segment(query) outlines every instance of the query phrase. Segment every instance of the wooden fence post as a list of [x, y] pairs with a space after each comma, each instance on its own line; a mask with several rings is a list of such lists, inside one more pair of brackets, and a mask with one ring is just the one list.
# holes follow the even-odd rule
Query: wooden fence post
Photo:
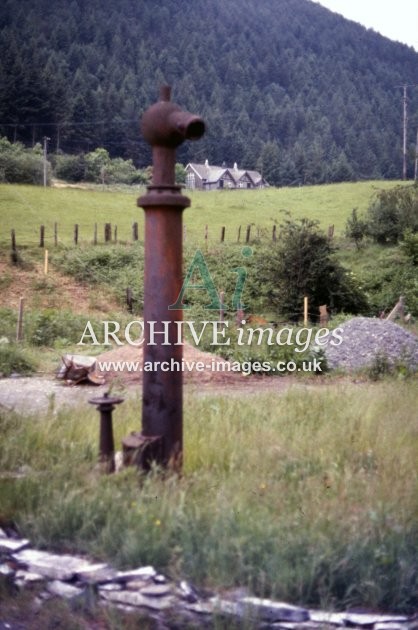
[[320, 326], [324, 327], [328, 325], [329, 319], [328, 311], [327, 309], [327, 305], [320, 305], [319, 307], [320, 321]]
[[276, 242], [277, 240], [277, 236], [276, 232], [277, 228], [276, 224], [273, 225], [272, 234], [272, 238], [273, 242]]
[[40, 247], [44, 248], [44, 243], [45, 229], [44, 225], [41, 225], [40, 228], [40, 236], [39, 247]]
[[16, 252], [16, 238], [15, 231], [13, 228], [11, 231], [11, 246], [12, 252]]
[[74, 244], [77, 245], [78, 243], [79, 228], [78, 224], [75, 224], [74, 227]]
[[98, 239], [97, 234], [98, 236], [98, 232], [97, 223], [95, 223], [94, 226], [93, 245], [97, 245]]
[[304, 299], [304, 327], [307, 327], [308, 323], [308, 297], [305, 296]]
[[132, 313], [133, 311], [133, 297], [131, 288], [128, 287], [126, 290], [126, 303], [128, 308], [128, 312]]
[[132, 240], [134, 241], [138, 241], [138, 223], [136, 222], [135, 221], [132, 225]]
[[239, 304], [237, 308], [236, 317], [236, 324], [237, 328], [239, 328], [245, 320], [245, 316], [244, 311], [241, 304]]
[[328, 239], [332, 239], [334, 235], [334, 226], [333, 224], [328, 227]]
[[117, 243], [117, 225], [115, 225], [114, 228], [114, 242]]
[[224, 307], [224, 299], [225, 295], [224, 291], [221, 291], [219, 296], [220, 300], [220, 304], [219, 319], [220, 322], [224, 322], [224, 314], [225, 316]]
[[44, 274], [47, 275], [48, 273], [48, 272], [49, 253], [47, 249], [45, 249], [44, 256]]
[[404, 297], [400, 296], [399, 300], [395, 306], [389, 314], [387, 315], [386, 320], [390, 320], [393, 321], [398, 317], [403, 317], [404, 315], [404, 310], [405, 304]]
[[56, 221], [54, 224], [54, 242], [55, 248], [58, 244], [58, 225]]
[[221, 242], [224, 242], [225, 238], [225, 227], [224, 225], [221, 229]]
[[106, 223], [105, 226], [104, 230], [104, 234], [105, 242], [107, 243], [111, 241], [111, 223]]
[[249, 225], [247, 226], [246, 235], [246, 243], [249, 243], [250, 239], [251, 229], [251, 225]]
[[24, 298], [20, 298], [19, 301], [18, 319], [17, 324], [16, 336], [16, 340], [17, 342], [23, 340], [23, 325], [24, 303]]
[[238, 229], [237, 239], [237, 243], [241, 242], [240, 241], [241, 235], [241, 224]]

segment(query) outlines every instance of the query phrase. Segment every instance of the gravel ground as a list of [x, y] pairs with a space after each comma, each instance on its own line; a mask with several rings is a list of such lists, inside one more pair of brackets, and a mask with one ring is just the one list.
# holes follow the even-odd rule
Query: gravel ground
[[83, 385], [77, 386], [66, 385], [54, 378], [40, 377], [25, 377], [0, 379], [0, 409], [13, 410], [19, 413], [37, 414], [39, 412], [43, 412], [50, 408], [54, 409], [72, 406], [85, 403], [87, 407], [89, 398], [100, 396], [108, 390], [108, 386], [87, 386]]
[[372, 318], [357, 317], [344, 323], [339, 327], [343, 330], [342, 337], [343, 341], [339, 346], [328, 344], [325, 349], [325, 353], [329, 368], [342, 368], [349, 371], [372, 366], [378, 356], [386, 358], [391, 366], [398, 362], [406, 363], [410, 369], [416, 370], [418, 366], [418, 338], [400, 326], [390, 321]]
[[[348, 372], [370, 366], [378, 355], [385, 356], [391, 365], [401, 360], [414, 370], [418, 370], [418, 337], [393, 322], [378, 319], [358, 317], [341, 324], [343, 342], [338, 346], [329, 344], [324, 348], [329, 368], [341, 368]], [[85, 385], [75, 386], [67, 385], [52, 377], [31, 377], [0, 379], [0, 409], [14, 410], [20, 413], [36, 414], [51, 409], [87, 404], [89, 398], [100, 396], [109, 389], [109, 384], [102, 386], [93, 386]], [[185, 392], [205, 394], [224, 393], [231, 395], [255, 395], [263, 391], [280, 392], [291, 386], [307, 387], [307, 383], [300, 383], [291, 377], [276, 378], [272, 377], [237, 377], [232, 374], [218, 374], [198, 374], [199, 380], [190, 375]], [[134, 378], [128, 374], [122, 380], [123, 397], [141, 397], [142, 390], [139, 375]], [[111, 359], [130, 359], [131, 357], [112, 354]]]
[[[101, 396], [104, 392], [109, 390], [109, 384], [102, 386], [81, 385], [75, 386], [66, 384], [53, 378], [32, 376], [34, 377], [25, 377], [0, 379], [0, 409], [30, 415], [44, 414], [49, 409], [57, 411], [63, 408], [83, 406], [90, 407], [87, 399]], [[195, 383], [189, 383], [184, 386], [185, 401], [189, 395], [212, 396], [210, 395], [226, 395], [234, 397], [253, 396], [264, 392], [273, 393], [282, 393], [290, 387], [306, 388], [312, 385], [302, 382], [298, 383], [293, 377], [264, 377], [252, 376], [242, 379], [241, 383], [225, 379], [225, 383], [217, 382], [206, 382], [201, 386]], [[126, 399], [142, 399], [142, 387], [140, 383], [129, 381], [114, 389], [113, 393], [120, 395]]]

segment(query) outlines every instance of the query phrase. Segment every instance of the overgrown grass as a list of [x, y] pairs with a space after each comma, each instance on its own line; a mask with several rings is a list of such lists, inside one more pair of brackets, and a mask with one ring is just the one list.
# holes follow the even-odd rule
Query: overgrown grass
[[409, 261], [398, 246], [383, 246], [366, 241], [358, 250], [353, 243], [344, 242], [338, 253], [339, 258], [345, 266], [351, 269], [355, 280], [366, 295], [372, 311], [375, 315], [384, 310], [388, 314], [398, 301], [400, 296], [404, 296], [406, 312], [412, 312], [415, 317], [418, 313], [418, 295], [417, 268]]
[[[400, 182], [371, 181], [367, 182], [336, 184], [295, 188], [274, 188], [257, 191], [220, 191], [209, 193], [186, 191], [192, 201], [192, 208], [185, 210], [186, 241], [203, 245], [205, 225], [209, 225], [209, 241], [219, 242], [222, 225], [226, 227], [226, 241], [236, 242], [238, 226], [242, 225], [241, 242], [244, 238], [246, 226], [253, 225], [252, 237], [256, 236], [258, 227], [261, 235], [270, 238], [273, 224], [282, 222], [283, 216], [282, 211], [290, 211], [295, 219], [307, 216], [319, 220], [324, 229], [333, 223], [339, 236], [344, 232], [345, 224], [353, 208], [358, 208], [360, 213], [368, 208], [372, 196], [377, 190], [392, 188]], [[136, 207], [136, 198], [144, 193], [144, 189], [133, 187], [123, 192], [71, 189], [60, 189], [2, 184], [0, 188], [0, 243], [10, 243], [10, 229], [16, 229], [17, 245], [36, 245], [39, 241], [39, 228], [42, 223], [45, 227], [46, 247], [53, 247], [54, 223], [58, 222], [58, 235], [60, 243], [72, 244], [74, 223], [80, 224], [79, 236], [80, 242], [91, 243], [93, 239], [94, 223], [98, 224], [99, 240], [103, 241], [104, 222], [109, 222], [118, 226], [118, 239], [130, 242], [132, 222], [139, 221], [140, 241], [143, 236], [143, 210]]]
[[0, 373], [1, 377], [8, 377], [14, 373], [24, 375], [29, 375], [36, 371], [37, 363], [30, 352], [12, 343], [0, 343]]
[[[124, 567], [150, 563], [174, 577], [189, 577], [195, 584], [224, 588], [242, 584], [260, 595], [269, 595], [305, 605], [341, 608], [353, 605], [407, 612], [417, 609], [418, 490], [417, 486], [418, 436], [415, 417], [417, 398], [415, 388], [400, 382], [370, 385], [312, 389], [298, 386], [281, 396], [270, 394], [248, 398], [188, 395], [185, 416], [185, 467], [183, 477], [163, 477], [157, 471], [143, 479], [134, 469], [112, 476], [100, 476], [95, 467], [98, 432], [97, 412], [86, 408], [26, 418], [3, 414], [1, 425], [0, 467], [3, 472], [27, 471], [26, 477], [15, 478], [3, 474], [0, 479], [1, 521], [17, 522], [21, 533], [29, 537], [39, 546], [62, 551], [86, 552]], [[126, 402], [115, 412], [116, 444], [130, 431], [139, 428], [139, 401]]]
[[[34, 309], [25, 311], [23, 319], [23, 335], [25, 344], [37, 347], [54, 347], [59, 349], [77, 344], [81, 338], [87, 321], [92, 321], [94, 325], [99, 326], [98, 322], [93, 316], [77, 314], [67, 310], [47, 309]], [[17, 320], [17, 313], [13, 309], [5, 308], [0, 308], [0, 337], [4, 337], [10, 341], [15, 340]]]

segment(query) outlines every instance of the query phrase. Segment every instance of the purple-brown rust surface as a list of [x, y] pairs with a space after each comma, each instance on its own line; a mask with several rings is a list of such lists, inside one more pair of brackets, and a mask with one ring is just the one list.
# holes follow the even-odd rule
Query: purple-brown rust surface
[[[143, 372], [143, 397], [142, 434], [146, 437], [161, 436], [160, 465], [181, 469], [183, 447], [182, 428], [183, 387], [181, 366], [183, 353], [182, 345], [178, 344], [178, 322], [182, 322], [182, 311], [168, 309], [177, 301], [182, 285], [182, 211], [190, 205], [190, 200], [180, 193], [181, 188], [175, 185], [175, 148], [187, 139], [198, 139], [203, 135], [205, 128], [203, 120], [197, 116], [181, 110], [179, 106], [170, 102], [170, 87], [164, 86], [161, 91], [159, 102], [151, 106], [143, 115], [141, 127], [144, 137], [153, 148], [153, 181], [146, 194], [137, 201], [145, 211], [144, 319], [145, 325], [144, 364], [153, 366], [152, 370]], [[155, 322], [153, 326], [156, 333], [167, 331], [167, 337], [161, 334], [154, 335], [155, 344], [151, 345], [149, 322]], [[178, 363], [178, 369], [171, 369], [172, 361]]]

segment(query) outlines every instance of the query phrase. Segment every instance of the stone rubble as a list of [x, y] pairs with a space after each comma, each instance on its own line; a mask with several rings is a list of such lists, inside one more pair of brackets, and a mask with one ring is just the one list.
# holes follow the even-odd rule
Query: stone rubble
[[[241, 621], [246, 626], [251, 622], [251, 628], [262, 630], [277, 628], [284, 630], [337, 630], [342, 627], [355, 630], [418, 630], [418, 613], [411, 617], [405, 616], [347, 612], [330, 612], [314, 610], [250, 596], [245, 589], [236, 589], [235, 594], [227, 596], [200, 593], [185, 580], [176, 583], [157, 573], [151, 565], [127, 571], [117, 571], [105, 563], [95, 563], [88, 559], [66, 554], [60, 555], [32, 549], [29, 541], [9, 536], [0, 529], [0, 588], [24, 590], [31, 589], [34, 593], [34, 606], [38, 611], [48, 599], [56, 597], [78, 605], [91, 605], [92, 601], [101, 606], [117, 609], [127, 613], [140, 612], [159, 622], [165, 628], [195, 627], [204, 628], [216, 627], [216, 618], [230, 619], [234, 626]], [[7, 627], [7, 620], [2, 619], [0, 611], [0, 627]]]
[[391, 366], [400, 362], [406, 365], [409, 369], [414, 371], [418, 369], [418, 340], [416, 336], [392, 321], [375, 318], [356, 317], [340, 325], [342, 341], [340, 345], [327, 344], [324, 348], [325, 355], [329, 369], [341, 368], [346, 371], [352, 371], [371, 367], [380, 358], [388, 362]]

